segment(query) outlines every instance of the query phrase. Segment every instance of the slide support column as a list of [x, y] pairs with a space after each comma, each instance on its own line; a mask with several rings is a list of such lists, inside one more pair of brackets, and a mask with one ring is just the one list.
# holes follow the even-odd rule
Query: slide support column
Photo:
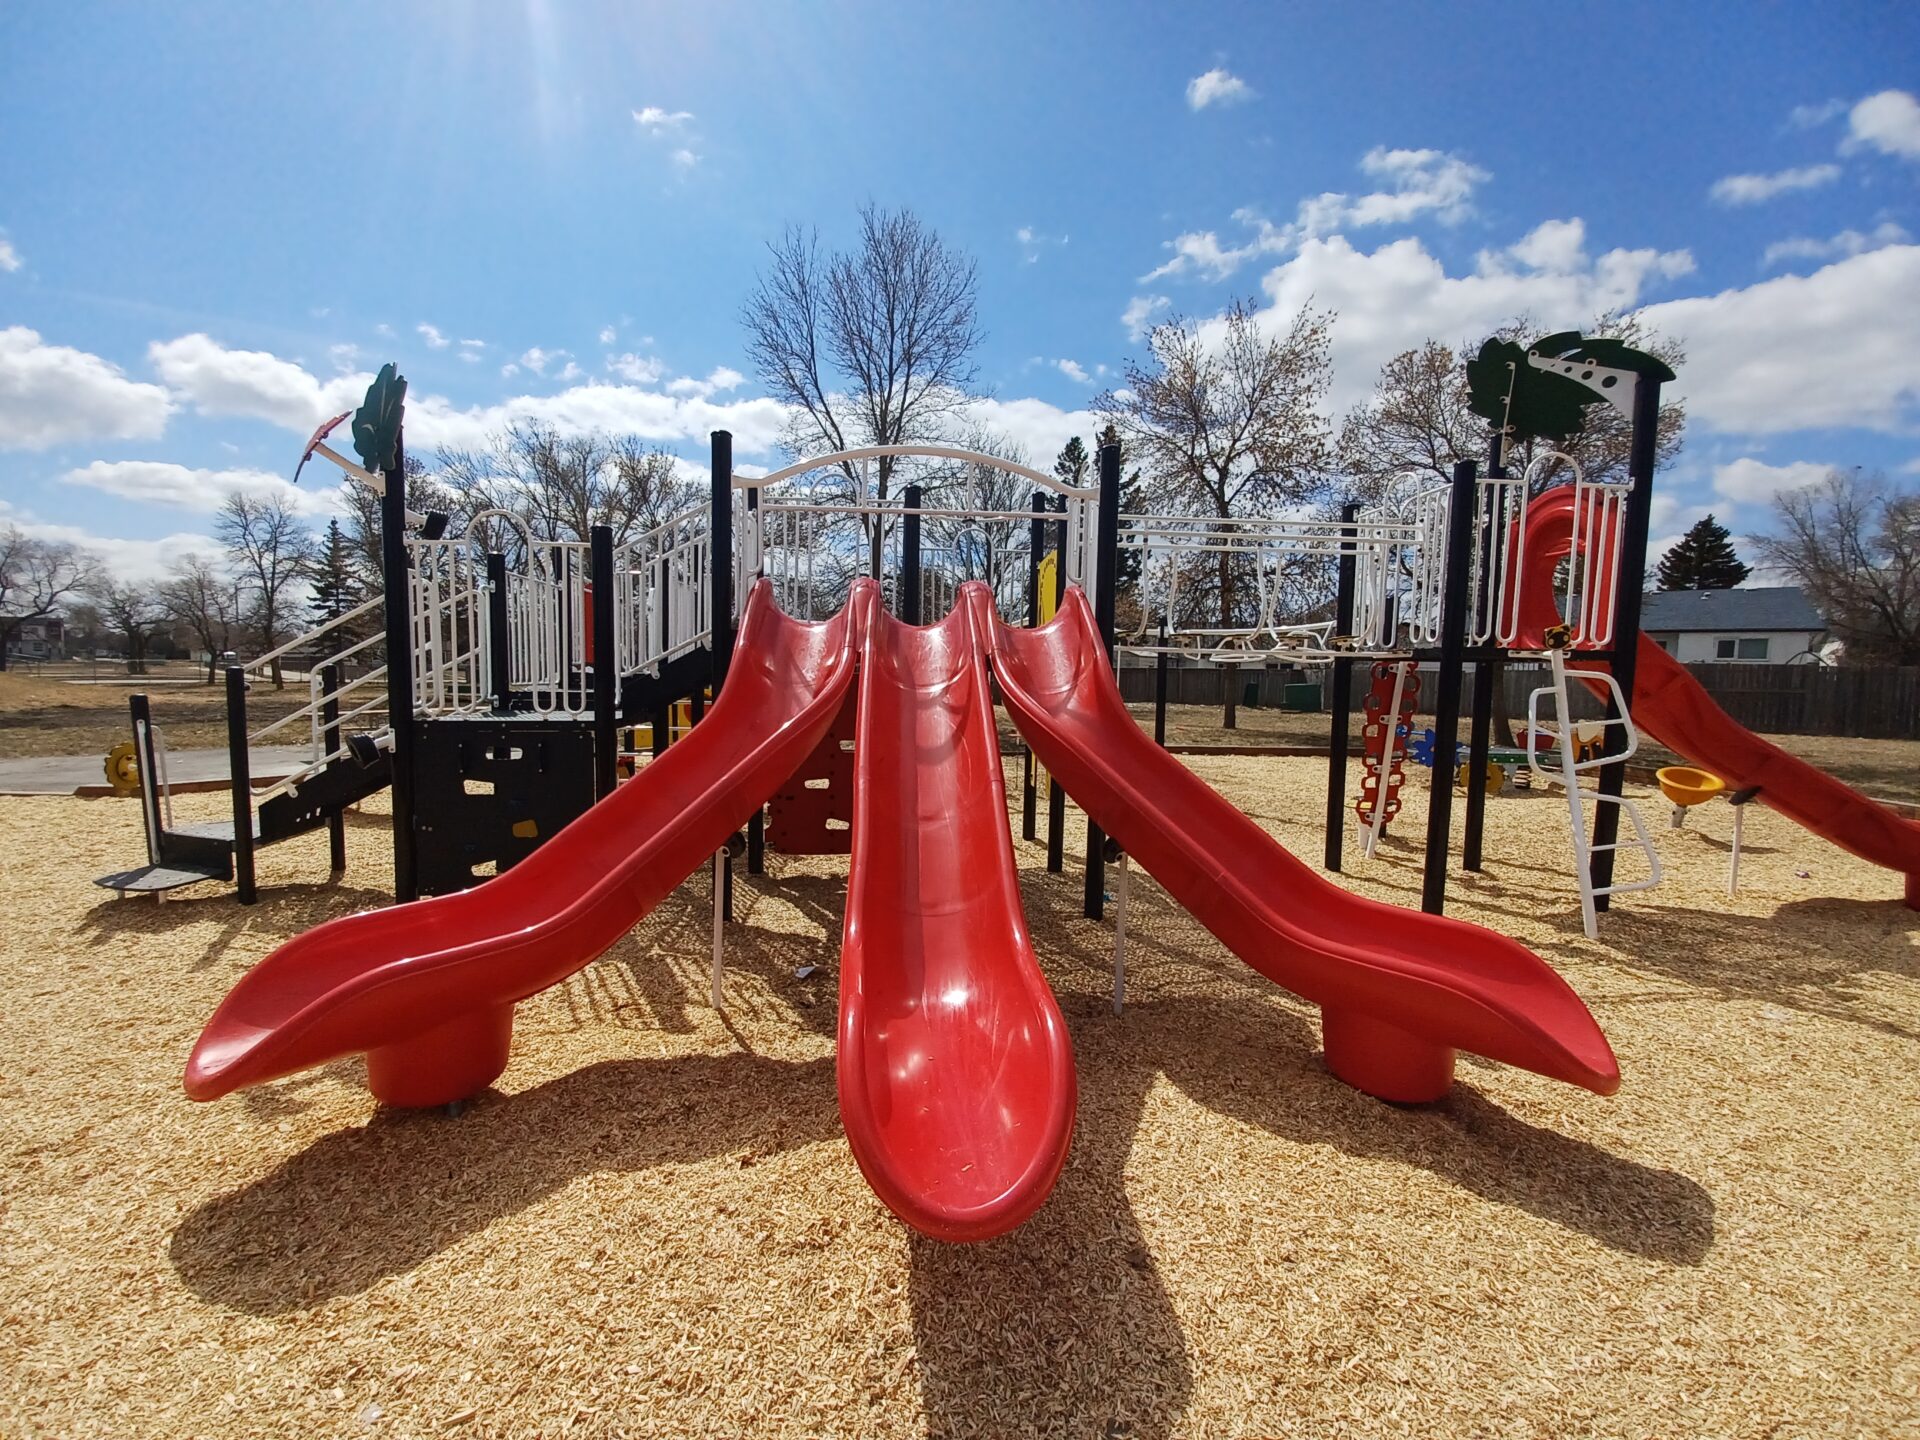
[[[1341, 870], [1345, 822], [1346, 785], [1352, 694], [1353, 659], [1337, 656], [1332, 663], [1330, 705], [1329, 772], [1326, 806], [1325, 867], [1335, 873]], [[1355, 601], [1358, 504], [1348, 501], [1341, 510], [1341, 551], [1338, 567], [1335, 637], [1351, 636]]]
[[[1120, 480], [1120, 447], [1116, 444], [1103, 445], [1098, 452], [1099, 495], [1098, 500], [1093, 604], [1094, 614], [1108, 662], [1117, 686], [1116, 639], [1117, 563]], [[1089, 814], [1086, 824], [1086, 857], [1083, 913], [1087, 918], [1098, 919], [1103, 916], [1105, 889], [1104, 834]]]
[[1435, 712], [1434, 762], [1425, 851], [1422, 908], [1428, 914], [1443, 915], [1448, 868], [1454, 769], [1451, 758], [1455, 752], [1465, 647], [1477, 463], [1470, 460], [1456, 463], [1452, 480], [1441, 615], [1439, 668]]

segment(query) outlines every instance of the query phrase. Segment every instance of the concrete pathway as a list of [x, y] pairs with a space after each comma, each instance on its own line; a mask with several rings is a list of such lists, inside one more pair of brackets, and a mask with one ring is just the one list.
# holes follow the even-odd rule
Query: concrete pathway
[[[114, 794], [106, 782], [103, 755], [36, 757], [0, 760], [0, 795]], [[226, 750], [169, 751], [165, 762], [169, 785], [178, 790], [226, 789], [231, 780]], [[288, 774], [304, 763], [308, 752], [305, 747], [257, 747], [249, 751], [250, 773], [255, 784]]]

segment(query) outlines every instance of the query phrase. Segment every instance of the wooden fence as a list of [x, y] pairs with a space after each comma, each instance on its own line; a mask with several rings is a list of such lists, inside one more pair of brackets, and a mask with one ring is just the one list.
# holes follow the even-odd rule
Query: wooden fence
[[[1722, 663], [1688, 665], [1689, 672], [1734, 720], [1756, 733], [1821, 735], [1854, 738], [1920, 740], [1920, 667], [1838, 667]], [[1320, 681], [1323, 671], [1293, 667], [1237, 667], [1185, 666], [1169, 671], [1169, 703], [1221, 707], [1231, 682], [1238, 698], [1262, 706], [1279, 707], [1284, 685]], [[1502, 677], [1507, 713], [1517, 719], [1525, 717], [1530, 691], [1549, 683], [1550, 670], [1544, 665], [1508, 665]], [[1128, 665], [1120, 673], [1123, 697], [1132, 702], [1151, 702], [1155, 693], [1152, 665]], [[1602, 706], [1581, 686], [1574, 696], [1575, 718], [1598, 718]], [[1430, 702], [1435, 683], [1432, 667], [1422, 667], [1422, 701]], [[1356, 704], [1368, 682], [1356, 675]]]

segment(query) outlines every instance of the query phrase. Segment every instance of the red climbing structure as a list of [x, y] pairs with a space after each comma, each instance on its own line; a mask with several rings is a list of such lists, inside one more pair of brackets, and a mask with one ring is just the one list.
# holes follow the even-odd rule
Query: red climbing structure
[[[1410, 730], [1420, 686], [1418, 668], [1409, 663], [1375, 662], [1372, 685], [1364, 701], [1363, 748], [1363, 775], [1355, 812], [1363, 826], [1372, 825], [1384, 778], [1386, 793], [1382, 823], [1383, 827], [1399, 813], [1405, 776], [1405, 736]], [[1394, 740], [1390, 761], [1386, 755], [1390, 736]], [[1396, 684], [1399, 691], [1397, 709], [1395, 705]]]

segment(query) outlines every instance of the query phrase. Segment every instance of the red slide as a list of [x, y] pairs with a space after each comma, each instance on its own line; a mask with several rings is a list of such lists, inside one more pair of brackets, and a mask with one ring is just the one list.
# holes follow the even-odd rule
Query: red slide
[[1013, 630], [1000, 623], [984, 587], [971, 587], [968, 602], [978, 633], [987, 640], [1004, 701], [1035, 753], [1086, 811], [1217, 937], [1261, 974], [1321, 1006], [1327, 1067], [1355, 1087], [1390, 1101], [1417, 1102], [1438, 1098], [1451, 1084], [1455, 1049], [1463, 1049], [1610, 1095], [1620, 1085], [1617, 1064], [1606, 1039], [1579, 997], [1546, 963], [1516, 942], [1478, 926], [1382, 904], [1346, 892], [1318, 875], [1143, 734], [1121, 700], [1086, 598], [1070, 588], [1059, 617], [1039, 630]]
[[864, 645], [855, 757], [853, 845], [843, 939], [837, 1076], [842, 1118], [853, 1153], [873, 1189], [899, 1217], [924, 1234], [950, 1241], [979, 1241], [1007, 1232], [1028, 1218], [1050, 1193], [1066, 1158], [1078, 1096], [1071, 1052], [1061, 1014], [1033, 955], [1020, 898], [983, 649], [962, 607], [935, 626], [917, 629], [895, 621], [875, 610]]
[[[1631, 714], [1636, 725], [1664, 746], [1725, 780], [1731, 790], [1758, 787], [1759, 801], [1856, 856], [1904, 874], [1906, 905], [1920, 910], [1920, 824], [1901, 817], [1832, 776], [1750, 732], [1725, 713], [1679, 662], [1642, 634], [1639, 641]], [[1550, 581], [1559, 560], [1570, 551], [1574, 508], [1573, 487], [1564, 485], [1532, 501], [1528, 508], [1524, 571], [1528, 581], [1522, 597], [1525, 645], [1539, 647], [1546, 628], [1560, 621]]]
[[507, 1063], [514, 1005], [590, 963], [712, 855], [811, 753], [838, 713], [853, 679], [858, 642], [878, 596], [871, 581], [860, 581], [846, 608], [833, 621], [808, 626], [780, 614], [764, 579], [751, 592], [724, 690], [708, 716], [688, 736], [514, 868], [470, 891], [330, 921], [286, 943], [246, 974], [217, 1009], [190, 1055], [183, 1082], [189, 1096], [202, 1101], [355, 1053], [367, 1054], [370, 1088], [383, 1103], [428, 1107], [463, 1100], [496, 1079]]

